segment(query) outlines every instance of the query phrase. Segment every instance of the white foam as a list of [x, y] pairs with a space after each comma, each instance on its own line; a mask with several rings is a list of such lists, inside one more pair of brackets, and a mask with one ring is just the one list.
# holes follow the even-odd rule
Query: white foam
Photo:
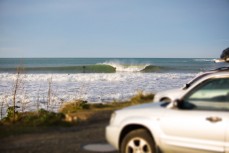
[[[26, 104], [25, 105], [26, 110], [31, 110], [36, 109], [38, 103], [39, 107], [46, 108], [48, 99], [49, 81], [51, 78], [51, 99], [52, 105], [54, 110], [57, 111], [59, 106], [64, 102], [73, 100], [74, 99], [82, 99], [91, 102], [110, 102], [116, 100], [125, 100], [129, 98], [135, 94], [139, 91], [150, 93], [154, 93], [158, 91], [174, 88], [180, 87], [196, 75], [192, 73], [128, 73], [107, 73], [71, 74], [26, 74], [21, 76], [21, 83], [17, 92], [17, 101], [18, 105]], [[5, 101], [4, 106], [7, 107], [7, 105], [12, 105], [12, 98], [15, 81], [15, 74], [0, 73], [0, 101]]]
[[210, 62], [208, 61], [212, 62], [215, 60], [213, 59], [194, 59], [194, 61], [201, 61], [199, 62], [203, 61]]
[[118, 61], [114, 61], [110, 62], [105, 62], [101, 64], [108, 65], [109, 65], [115, 68], [116, 68], [116, 72], [139, 72], [143, 70], [148, 66], [151, 64], [123, 64]]

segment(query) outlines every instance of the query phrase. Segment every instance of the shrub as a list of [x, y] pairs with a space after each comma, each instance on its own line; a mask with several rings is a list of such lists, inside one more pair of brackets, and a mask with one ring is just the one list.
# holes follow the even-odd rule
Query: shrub
[[13, 107], [15, 106], [11, 106], [7, 108], [7, 115], [4, 119], [4, 120], [12, 122], [10, 121], [14, 122], [17, 118], [18, 120], [18, 112], [15, 110], [20, 107], [17, 106]]
[[67, 114], [72, 113], [74, 113], [80, 110], [89, 109], [90, 109], [90, 105], [86, 102], [88, 101], [79, 100], [77, 100], [75, 101], [66, 103], [60, 108], [60, 112]]
[[27, 113], [27, 114], [23, 116], [25, 117], [21, 117], [21, 123], [22, 121], [25, 125], [38, 126], [50, 126], [63, 124], [63, 121], [65, 117], [64, 114], [60, 113], [50, 112], [43, 109], [38, 110], [40, 111], [34, 113], [34, 112]]
[[24, 126], [50, 126], [63, 125], [67, 125], [67, 123], [63, 120], [65, 119], [65, 115], [62, 113], [60, 113], [50, 112], [43, 109], [38, 110], [40, 111], [34, 112], [23, 112], [21, 113], [17, 112], [17, 117], [15, 121], [12, 120], [12, 113], [11, 115], [12, 110], [11, 110], [12, 108], [8, 109], [10, 110], [8, 116], [4, 119], [2, 121], [3, 125], [4, 123], [10, 125], [11, 123]]
[[139, 94], [137, 94], [130, 99], [130, 103], [134, 104], [148, 102], [153, 100], [154, 96], [154, 94], [143, 94], [143, 92], [141, 91], [139, 92], [137, 93]]

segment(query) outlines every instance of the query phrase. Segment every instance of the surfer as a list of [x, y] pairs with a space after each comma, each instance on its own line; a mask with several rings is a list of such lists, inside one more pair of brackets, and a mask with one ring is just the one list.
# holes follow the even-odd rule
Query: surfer
[[83, 66], [83, 73], [87, 72], [85, 71], [86, 67], [87, 66]]

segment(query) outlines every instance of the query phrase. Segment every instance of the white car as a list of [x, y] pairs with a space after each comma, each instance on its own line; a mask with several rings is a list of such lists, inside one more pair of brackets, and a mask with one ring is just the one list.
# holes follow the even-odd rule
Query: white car
[[223, 67], [213, 70], [198, 74], [196, 77], [186, 84], [185, 85], [184, 87], [175, 89], [168, 90], [159, 92], [155, 94], [153, 102], [163, 101], [168, 102], [174, 101], [178, 99], [179, 99], [185, 95], [183, 94], [185, 94], [191, 90], [197, 85], [207, 79], [209, 78], [207, 77], [211, 74], [224, 71], [228, 71], [229, 69], [229, 67]]
[[229, 71], [223, 71], [225, 72], [220, 72], [209, 74], [206, 79], [199, 81], [198, 86], [197, 84], [190, 90], [179, 100], [171, 102], [158, 102], [129, 107], [121, 110], [116, 111], [111, 115], [110, 123], [106, 128], [106, 135], [107, 141], [122, 153], [229, 153]]

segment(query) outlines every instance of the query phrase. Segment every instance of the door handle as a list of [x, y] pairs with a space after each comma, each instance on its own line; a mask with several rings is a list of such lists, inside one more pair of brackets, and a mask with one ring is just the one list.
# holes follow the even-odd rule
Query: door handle
[[208, 117], [205, 119], [211, 122], [214, 123], [222, 121], [222, 118], [215, 116], [211, 116], [213, 117]]

